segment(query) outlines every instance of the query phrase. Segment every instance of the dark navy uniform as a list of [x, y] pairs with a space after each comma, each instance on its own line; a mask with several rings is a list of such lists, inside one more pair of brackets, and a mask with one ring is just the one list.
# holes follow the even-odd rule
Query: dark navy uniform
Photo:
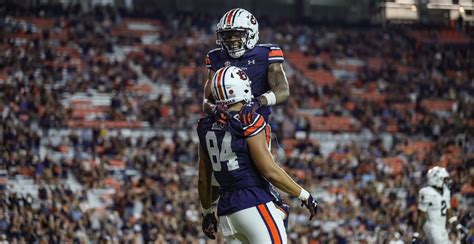
[[218, 204], [217, 216], [229, 215], [238, 211], [273, 201], [274, 197], [272, 194], [270, 184], [261, 174], [256, 167], [250, 155], [247, 143], [246, 138], [253, 136], [265, 130], [266, 126], [265, 119], [260, 114], [255, 114], [254, 119], [249, 125], [244, 125], [240, 122], [238, 112], [231, 112], [232, 117], [224, 124], [217, 122], [214, 116], [208, 116], [199, 120], [197, 130], [199, 138], [200, 144], [208, 155], [211, 161], [214, 175], [219, 185], [220, 198]]
[[[272, 63], [284, 63], [283, 51], [277, 45], [271, 44], [257, 44], [253, 49], [248, 51], [240, 58], [233, 58], [228, 55], [226, 50], [219, 48], [210, 51], [206, 57], [206, 67], [215, 71], [225, 66], [235, 66], [243, 70], [249, 77], [252, 82], [251, 86], [254, 97], [258, 97], [271, 89], [267, 80], [267, 72], [268, 66]], [[257, 112], [263, 116], [268, 123], [271, 112], [271, 108], [267, 106], [262, 106]]]

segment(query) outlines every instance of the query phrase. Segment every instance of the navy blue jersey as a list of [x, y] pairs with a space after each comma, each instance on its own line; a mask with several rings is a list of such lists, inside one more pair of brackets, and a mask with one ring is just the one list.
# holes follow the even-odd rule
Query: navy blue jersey
[[246, 139], [259, 133], [266, 129], [266, 122], [262, 115], [256, 114], [254, 120], [248, 125], [244, 125], [240, 122], [238, 112], [231, 112], [232, 117], [224, 124], [217, 122], [213, 116], [205, 117], [199, 120], [197, 130], [199, 138], [200, 144], [209, 157], [212, 165], [213, 173], [219, 185], [220, 198], [218, 204], [218, 216], [231, 214], [244, 209], [274, 200], [270, 184], [261, 174], [256, 167], [251, 157]]
[[[258, 97], [271, 89], [267, 79], [267, 72], [268, 66], [272, 63], [284, 63], [283, 51], [277, 45], [271, 44], [257, 44], [253, 49], [248, 51], [240, 58], [233, 58], [229, 56], [226, 50], [219, 48], [210, 51], [206, 57], [206, 67], [215, 71], [225, 66], [235, 66], [243, 70], [249, 77], [252, 82], [251, 86], [254, 97]], [[263, 116], [267, 122], [271, 113], [271, 108], [263, 105], [257, 112]]]

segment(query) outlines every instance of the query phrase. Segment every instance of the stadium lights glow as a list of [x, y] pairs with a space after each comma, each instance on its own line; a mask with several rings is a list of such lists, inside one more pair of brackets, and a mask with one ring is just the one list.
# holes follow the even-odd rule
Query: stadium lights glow
[[[416, 9], [416, 5], [410, 4], [412, 5], [408, 4], [402, 4], [390, 2], [385, 2], [383, 6], [387, 8], [391, 8], [404, 9], [410, 9], [414, 11], [416, 11], [417, 7]], [[412, 9], [414, 9], [415, 7], [415, 10]]]
[[466, 5], [460, 6], [456, 4], [440, 4], [428, 3], [427, 6], [428, 9], [446, 9], [457, 10], [461, 11], [461, 7], [464, 11], [467, 10], [474, 10], [474, 4], [470, 6]]
[[459, 6], [459, 11], [460, 13], [464, 13], [465, 11], [464, 7], [462, 5], [460, 8]]

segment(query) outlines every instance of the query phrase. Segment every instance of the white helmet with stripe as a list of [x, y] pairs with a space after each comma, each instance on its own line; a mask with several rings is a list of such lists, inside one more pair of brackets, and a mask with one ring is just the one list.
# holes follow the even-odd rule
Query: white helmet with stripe
[[217, 105], [218, 104], [224, 104], [228, 105], [243, 101], [246, 102], [250, 102], [253, 97], [251, 90], [251, 82], [249, 78], [246, 73], [242, 70], [234, 66], [228, 66], [220, 69], [214, 74], [211, 85], [211, 90]]
[[428, 185], [434, 186], [435, 187], [442, 188], [445, 183], [449, 188], [450, 181], [449, 174], [445, 168], [437, 166], [436, 166], [432, 168], [427, 172]]
[[[258, 41], [259, 37], [258, 23], [255, 17], [251, 13], [244, 9], [240, 8], [237, 8], [230, 10], [222, 17], [217, 25], [216, 34], [217, 34], [217, 38], [216, 42], [223, 48], [225, 48], [231, 57], [236, 58], [240, 57], [244, 54], [246, 50], [250, 50], [254, 48]], [[239, 39], [237, 43], [235, 40], [226, 40], [230, 38], [230, 35], [235, 35], [236, 33], [240, 35], [234, 37]]]

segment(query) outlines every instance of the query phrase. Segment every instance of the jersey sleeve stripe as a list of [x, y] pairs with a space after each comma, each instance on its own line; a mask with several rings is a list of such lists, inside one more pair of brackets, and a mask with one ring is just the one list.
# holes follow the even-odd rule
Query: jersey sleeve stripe
[[252, 136], [257, 134], [265, 128], [266, 124], [265, 119], [264, 121], [263, 117], [259, 117], [261, 118], [252, 126], [244, 130], [244, 136], [249, 137], [247, 136]]
[[208, 56], [205, 58], [205, 62], [206, 66], [209, 65], [211, 65], [211, 62], [209, 57]]
[[284, 60], [284, 57], [271, 57], [273, 58], [268, 58], [268, 60]]
[[260, 120], [261, 115], [259, 114], [257, 114], [257, 115], [252, 122], [248, 121], [245, 122], [249, 123], [251, 123], [243, 128], [244, 130], [248, 128], [253, 126], [257, 121], [258, 123], [259, 118]]
[[274, 57], [283, 57], [283, 53], [282, 50], [271, 50], [269, 53], [269, 58]]

